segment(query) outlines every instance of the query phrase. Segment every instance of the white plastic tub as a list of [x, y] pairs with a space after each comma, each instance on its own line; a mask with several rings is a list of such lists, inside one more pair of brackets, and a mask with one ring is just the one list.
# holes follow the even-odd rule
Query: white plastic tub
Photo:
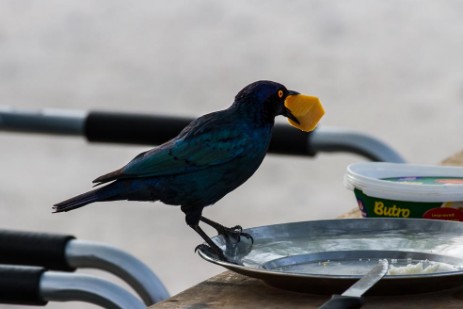
[[360, 209], [364, 217], [389, 217], [438, 219], [463, 221], [463, 167], [438, 166], [395, 163], [362, 162], [349, 165], [345, 176], [345, 186], [354, 191]]

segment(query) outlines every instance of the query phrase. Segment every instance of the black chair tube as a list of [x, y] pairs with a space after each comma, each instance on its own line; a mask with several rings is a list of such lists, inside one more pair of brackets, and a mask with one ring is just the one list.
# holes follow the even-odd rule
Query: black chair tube
[[38, 267], [8, 266], [0, 265], [0, 303], [30, 305], [38, 305], [43, 306], [47, 304], [47, 301], [43, 300], [40, 295], [40, 283], [41, 277], [45, 270], [44, 268]]
[[44, 233], [29, 232], [5, 230], [0, 230], [0, 264], [31, 265], [44, 267], [48, 269], [68, 271], [72, 271], [76, 269], [67, 264], [65, 252], [66, 244], [75, 237], [68, 235], [59, 235]]
[[[84, 133], [87, 139], [91, 142], [104, 142], [134, 144], [159, 145], [174, 137], [186, 126], [193, 120], [192, 118], [174, 117], [135, 114], [98, 112], [90, 112], [86, 119]], [[311, 134], [297, 130], [288, 125], [278, 124], [274, 127], [272, 140], [269, 148], [269, 152], [281, 154], [302, 155], [307, 155], [311, 156], [315, 155], [315, 151], [310, 148], [308, 140]]]

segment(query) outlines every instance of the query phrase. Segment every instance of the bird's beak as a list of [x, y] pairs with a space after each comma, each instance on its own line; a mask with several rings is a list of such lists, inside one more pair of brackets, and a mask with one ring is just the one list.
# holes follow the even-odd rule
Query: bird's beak
[[300, 121], [296, 118], [286, 106], [284, 106], [283, 109], [282, 114], [283, 116], [288, 118], [288, 120], [290, 120], [299, 125], [300, 125]]
[[312, 131], [315, 128], [325, 112], [323, 107], [318, 98], [313, 96], [306, 95], [300, 94], [294, 91], [289, 91], [289, 94], [286, 98], [284, 103], [285, 107], [284, 106], [283, 116], [287, 117], [290, 124], [295, 127], [301, 130], [308, 132]]

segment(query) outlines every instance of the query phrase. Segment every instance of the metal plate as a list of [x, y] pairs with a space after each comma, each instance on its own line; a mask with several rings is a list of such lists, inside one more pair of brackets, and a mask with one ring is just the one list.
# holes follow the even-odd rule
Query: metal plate
[[365, 218], [357, 219], [312, 221], [273, 225], [253, 228], [243, 230], [254, 238], [254, 244], [246, 251], [226, 248], [224, 239], [221, 235], [211, 238], [223, 248], [235, 263], [221, 261], [205, 250], [198, 250], [201, 257], [208, 261], [244, 275], [261, 279], [273, 286], [294, 291], [321, 294], [341, 293], [361, 277], [380, 259], [387, 258], [392, 265], [408, 264], [419, 261], [427, 263], [441, 263], [447, 266], [442, 270], [434, 273], [407, 275], [387, 275], [367, 293], [371, 295], [393, 295], [429, 292], [457, 287], [463, 284], [463, 223], [447, 221], [418, 219]]

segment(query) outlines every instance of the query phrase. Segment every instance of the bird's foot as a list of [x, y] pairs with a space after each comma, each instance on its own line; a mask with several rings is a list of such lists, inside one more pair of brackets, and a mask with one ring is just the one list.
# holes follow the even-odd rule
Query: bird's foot
[[198, 250], [202, 251], [207, 254], [207, 255], [219, 260], [227, 262], [230, 260], [226, 258], [224, 253], [220, 248], [216, 246], [212, 247], [206, 244], [200, 244], [195, 248], [195, 252], [199, 251]]
[[240, 265], [240, 259], [246, 255], [251, 251], [254, 241], [251, 235], [247, 233], [244, 233], [242, 227], [238, 225], [230, 228], [224, 226], [218, 223], [203, 217], [201, 217], [201, 221], [213, 227], [222, 238], [225, 245], [225, 250], [221, 250], [202, 230], [198, 225], [192, 225], [191, 227], [200, 234], [202, 238], [206, 241], [207, 245], [211, 249], [207, 249], [200, 247], [201, 250], [205, 249], [206, 252], [215, 253], [218, 259]]
[[[253, 237], [249, 233], [244, 233], [242, 227], [238, 225], [230, 228], [221, 225], [215, 228], [219, 235], [223, 237], [225, 244], [225, 249], [224, 253], [229, 262], [232, 259], [237, 261], [251, 251], [254, 241]], [[234, 261], [232, 262], [236, 264], [240, 264]]]
[[229, 263], [239, 265], [243, 265], [240, 259], [240, 256], [227, 256], [224, 251], [217, 247], [217, 249], [206, 244], [200, 244], [195, 248], [195, 252], [199, 250], [206, 254], [206, 255], [215, 259], [218, 260]]
[[229, 227], [221, 226], [217, 228], [216, 229], [219, 235], [221, 235], [230, 240], [234, 240], [237, 242], [239, 242], [243, 229], [240, 225], [237, 225], [233, 227]]
[[202, 221], [207, 224], [214, 228], [217, 232], [218, 234], [223, 236], [227, 244], [235, 244], [235, 245], [240, 242], [242, 236], [246, 238], [251, 241], [251, 245], [254, 241], [253, 238], [250, 234], [246, 233], [243, 233], [243, 228], [239, 225], [238, 225], [231, 227], [226, 227], [216, 222], [211, 220], [204, 217], [201, 217], [201, 221]]
[[223, 237], [225, 244], [225, 255], [229, 257], [231, 256], [235, 257], [242, 256], [246, 255], [251, 249], [254, 242], [253, 238], [250, 234], [243, 232], [243, 228], [239, 225], [232, 227], [227, 227], [220, 225], [215, 227], [219, 235]]
[[216, 259], [228, 262], [231, 260], [225, 256], [225, 252], [213, 241], [209, 237], [198, 225], [192, 225], [191, 227], [204, 239], [207, 244], [203, 244], [199, 245], [195, 248], [195, 253], [198, 249], [204, 252], [210, 256]]

